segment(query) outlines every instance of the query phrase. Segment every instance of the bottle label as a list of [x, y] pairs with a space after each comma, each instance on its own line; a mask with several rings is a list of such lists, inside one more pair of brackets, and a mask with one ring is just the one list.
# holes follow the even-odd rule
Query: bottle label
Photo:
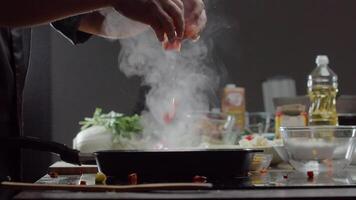
[[239, 107], [243, 105], [243, 101], [244, 99], [243, 94], [235, 92], [237, 93], [232, 93], [228, 94], [226, 98], [226, 102], [228, 105], [229, 106], [234, 106]]

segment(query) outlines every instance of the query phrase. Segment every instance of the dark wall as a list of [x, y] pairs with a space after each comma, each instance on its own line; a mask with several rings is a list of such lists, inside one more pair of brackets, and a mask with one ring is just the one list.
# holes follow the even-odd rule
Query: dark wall
[[[298, 93], [305, 94], [307, 74], [315, 67], [314, 61], [316, 54], [328, 54], [331, 60], [331, 66], [339, 76], [341, 94], [356, 94], [356, 89], [353, 85], [356, 61], [355, 57], [356, 51], [356, 29], [355, 18], [356, 1], [350, 0], [292, 0], [288, 1], [282, 0], [211, 0], [213, 8], [209, 12], [210, 22], [219, 23], [229, 22], [229, 26], [213, 35], [215, 56], [227, 70], [229, 76], [225, 79], [247, 88], [247, 105], [249, 111], [263, 111], [263, 105], [261, 84], [266, 78], [277, 75], [288, 75], [296, 80]], [[115, 110], [119, 112], [130, 113], [138, 100], [137, 96], [139, 85], [139, 79], [127, 79], [118, 69], [117, 58], [120, 47], [119, 43], [95, 38], [83, 45], [73, 46], [57, 34], [52, 32], [51, 70], [52, 82], [52, 132], [54, 140], [70, 144], [73, 137], [79, 129], [78, 123], [84, 116], [90, 116], [96, 106]]]
[[229, 49], [219, 55], [227, 66], [230, 77], [235, 83], [247, 87], [247, 102], [249, 111], [263, 111], [262, 91], [261, 84], [264, 79], [277, 75], [287, 75], [295, 79], [297, 83], [297, 90], [300, 95], [305, 94], [306, 88], [306, 78], [308, 74], [315, 66], [314, 62], [316, 54], [328, 54], [331, 60], [331, 66], [339, 76], [340, 94], [356, 94], [356, 89], [353, 85], [356, 61], [354, 57], [356, 52], [356, 26], [355, 22], [356, 16], [356, 1], [348, 0], [343, 1], [333, 0], [298, 0], [293, 1], [277, 0], [262, 1], [258, 0], [232, 0], [218, 2], [224, 2], [229, 19], [234, 18], [239, 25], [234, 31], [237, 39], [230, 33], [224, 33], [220, 40], [216, 42], [223, 48]]
[[57, 33], [52, 31], [51, 73], [52, 81], [52, 130], [53, 140], [72, 145], [72, 140], [76, 134], [80, 129], [78, 122], [88, 116], [92, 116], [95, 108], [100, 107], [107, 111], [113, 110], [120, 112], [129, 114], [134, 110], [136, 103], [140, 81], [136, 78], [127, 79], [118, 68], [118, 54], [120, 47], [119, 42], [115, 42], [94, 37], [84, 44], [75, 46], [71, 44]]

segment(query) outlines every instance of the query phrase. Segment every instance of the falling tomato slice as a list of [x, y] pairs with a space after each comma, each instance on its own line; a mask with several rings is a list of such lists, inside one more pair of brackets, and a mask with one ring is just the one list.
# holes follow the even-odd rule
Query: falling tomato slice
[[163, 116], [163, 120], [166, 125], [167, 123], [167, 125], [172, 123], [176, 115], [177, 104], [175, 98], [172, 98], [172, 100], [170, 104], [170, 111], [164, 113]]

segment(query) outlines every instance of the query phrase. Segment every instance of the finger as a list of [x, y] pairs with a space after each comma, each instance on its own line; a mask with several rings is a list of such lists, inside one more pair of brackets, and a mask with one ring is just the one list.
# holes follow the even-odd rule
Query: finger
[[151, 26], [155, 33], [157, 38], [160, 42], [164, 42], [165, 38], [165, 34], [162, 28], [162, 27], [158, 21], [157, 19], [156, 23], [152, 24]]
[[166, 12], [167, 13], [168, 13], [173, 20], [175, 26], [175, 30], [178, 38], [182, 38], [184, 34], [185, 22], [184, 17], [184, 13], [182, 9], [175, 3], [170, 1], [167, 1], [164, 5], [163, 7]]
[[182, 1], [180, 0], [170, 0], [173, 2], [182, 10], [184, 10], [184, 5]]
[[202, 13], [205, 9], [205, 5], [203, 1], [199, 0], [197, 1], [195, 1], [195, 6], [194, 4], [192, 11], [191, 9], [190, 13], [186, 13], [184, 14], [188, 15], [188, 20], [189, 20], [193, 21], [198, 20]]
[[174, 41], [176, 36], [174, 22], [172, 18], [160, 7], [159, 6], [157, 16], [163, 31], [166, 33], [168, 38], [170, 42]]
[[200, 35], [194, 35], [196, 36], [192, 36], [191, 39], [193, 42], [198, 42], [200, 38]]
[[198, 25], [201, 32], [205, 27], [207, 22], [207, 16], [205, 11], [204, 10], [201, 14], [201, 15], [198, 20]]
[[177, 40], [173, 42], [174, 43], [164, 42], [162, 44], [163, 48], [167, 51], [175, 51], [179, 52], [181, 48], [181, 40]]
[[206, 14], [204, 10], [200, 17], [196, 22], [195, 24], [191, 24], [186, 28], [185, 35], [184, 37], [190, 39], [195, 40], [197, 36], [199, 36], [201, 31], [203, 30], [206, 24], [207, 20]]

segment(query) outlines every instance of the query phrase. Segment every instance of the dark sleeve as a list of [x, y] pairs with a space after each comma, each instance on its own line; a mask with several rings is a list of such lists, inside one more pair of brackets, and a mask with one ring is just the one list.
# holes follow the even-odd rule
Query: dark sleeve
[[80, 15], [76, 16], [57, 21], [52, 23], [52, 26], [60, 33], [70, 41], [74, 44], [79, 44], [84, 42], [88, 40], [91, 36], [91, 34], [85, 33], [78, 30], [80, 24], [81, 16], [83, 15]]

